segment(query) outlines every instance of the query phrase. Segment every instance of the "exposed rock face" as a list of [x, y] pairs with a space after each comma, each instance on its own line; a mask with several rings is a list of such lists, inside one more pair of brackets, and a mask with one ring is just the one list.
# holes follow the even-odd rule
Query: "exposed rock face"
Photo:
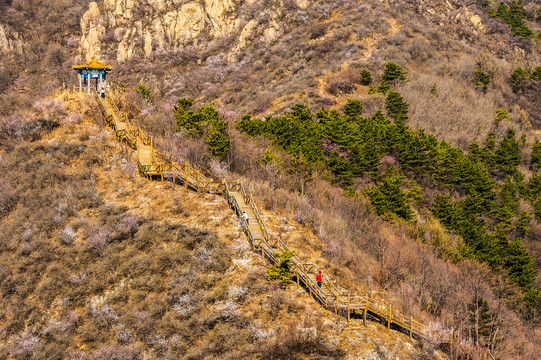
[[85, 13], [81, 19], [81, 28], [84, 35], [81, 38], [81, 47], [84, 51], [86, 54], [87, 60], [90, 60], [91, 56], [95, 55], [99, 56], [101, 53], [101, 40], [105, 32], [104, 20], [101, 16], [100, 10], [96, 2], [89, 3], [89, 10]]
[[459, 23], [468, 26], [477, 31], [484, 31], [485, 27], [480, 16], [473, 13], [471, 9], [464, 5], [464, 1], [454, 0], [419, 0], [405, 4], [398, 0], [381, 0], [390, 4], [400, 4], [404, 6], [408, 6], [415, 9], [416, 12], [439, 23], [442, 25], [449, 22]]
[[[79, 50], [88, 60], [92, 55], [101, 56], [106, 52], [116, 51], [116, 60], [122, 62], [138, 56], [152, 57], [153, 53], [162, 49], [176, 49], [188, 43], [202, 39], [207, 41], [217, 37], [234, 33], [239, 36], [236, 50], [245, 46], [254, 33], [253, 29], [257, 24], [240, 20], [240, 9], [256, 0], [200, 0], [196, 1], [184, 0], [104, 0], [103, 4], [91, 3], [88, 10], [81, 19], [82, 36]], [[279, 35], [279, 27], [264, 29], [267, 37], [271, 39]], [[309, 0], [294, 0], [299, 8], [304, 9], [310, 5]], [[272, 13], [272, 19], [277, 17], [278, 13]]]
[[23, 43], [16, 32], [10, 32], [9, 29], [0, 24], [0, 54], [17, 53], [23, 53]]
[[102, 48], [113, 45], [104, 43], [111, 40], [109, 36], [105, 40], [105, 35], [109, 33], [114, 34], [112, 40], [118, 44], [116, 57], [118, 61], [124, 61], [130, 59], [136, 54], [139, 46], [146, 57], [150, 57], [155, 50], [166, 47], [178, 47], [195, 40], [202, 32], [206, 32], [212, 37], [228, 34], [238, 26], [238, 8], [246, 2], [238, 0], [207, 0], [201, 1], [163, 0], [148, 0], [144, 1], [126, 0], [104, 0], [101, 10], [97, 3], [93, 2], [81, 20], [82, 37], [81, 42], [81, 51], [87, 59], [93, 55], [100, 55]]

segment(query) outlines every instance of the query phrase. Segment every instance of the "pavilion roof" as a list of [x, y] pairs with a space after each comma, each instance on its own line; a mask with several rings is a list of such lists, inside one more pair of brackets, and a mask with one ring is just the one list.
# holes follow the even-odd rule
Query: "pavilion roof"
[[74, 70], [93, 69], [105, 69], [112, 70], [113, 66], [100, 62], [94, 59], [94, 56], [92, 56], [91, 60], [83, 64], [78, 65], [74, 65], [72, 66]]

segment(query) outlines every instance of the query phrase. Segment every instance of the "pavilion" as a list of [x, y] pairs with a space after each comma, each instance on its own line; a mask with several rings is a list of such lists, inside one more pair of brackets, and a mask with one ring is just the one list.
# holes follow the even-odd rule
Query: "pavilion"
[[[72, 65], [73, 69], [78, 72], [79, 76], [79, 90], [84, 91], [91, 92], [91, 88], [94, 87], [96, 92], [99, 92], [99, 89], [106, 87], [106, 78], [108, 73], [112, 70], [113, 66], [102, 63], [94, 59], [94, 56], [92, 56], [91, 60], [83, 64], [79, 65]], [[91, 79], [95, 79], [95, 86], [91, 85]]]

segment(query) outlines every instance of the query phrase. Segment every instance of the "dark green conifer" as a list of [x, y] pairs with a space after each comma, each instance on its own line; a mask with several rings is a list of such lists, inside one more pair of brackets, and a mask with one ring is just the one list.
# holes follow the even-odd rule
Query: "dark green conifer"
[[406, 79], [404, 75], [408, 73], [402, 69], [398, 64], [391, 62], [385, 64], [385, 67], [384, 72], [382, 76], [382, 79], [388, 82], [391, 82], [396, 80], [405, 81]]
[[388, 94], [386, 101], [386, 107], [388, 111], [389, 116], [393, 117], [398, 125], [399, 124], [404, 125], [408, 118], [407, 114], [409, 105], [398, 92], [393, 91]]
[[522, 239], [528, 238], [527, 237], [530, 231], [530, 228], [531, 214], [527, 212], [523, 211], [522, 211], [518, 217], [517, 221], [516, 230], [517, 236]]
[[482, 296], [475, 296], [470, 304], [468, 304], [468, 322], [471, 328], [472, 341], [476, 344], [482, 343], [485, 344], [493, 340], [493, 335], [498, 327], [497, 314], [491, 311], [487, 302]]
[[366, 85], [367, 85], [371, 84], [372, 80], [372, 77], [370, 72], [366, 70], [362, 70], [364, 71], [361, 71], [361, 84]]
[[532, 72], [530, 75], [531, 80], [538, 84], [541, 84], [541, 66], [537, 66]]
[[541, 200], [537, 200], [534, 204], [534, 214], [538, 223], [541, 223]]
[[505, 262], [505, 266], [511, 279], [520, 286], [526, 288], [532, 285], [535, 280], [537, 273], [534, 267], [534, 262], [533, 260], [522, 243], [520, 239], [514, 239], [509, 245], [509, 254]]
[[434, 199], [434, 203], [431, 210], [434, 215], [438, 218], [443, 225], [449, 228], [452, 228], [455, 222], [456, 213], [450, 196], [446, 195], [441, 195], [437, 194]]
[[541, 168], [541, 143], [536, 137], [534, 144], [532, 148], [531, 160], [530, 161], [532, 167], [534, 167]]
[[344, 113], [349, 116], [350, 119], [355, 119], [361, 116], [363, 108], [363, 104], [358, 100], [348, 99], [348, 101], [345, 106], [345, 110]]
[[513, 71], [510, 78], [510, 84], [514, 92], [521, 92], [528, 88], [530, 79], [530, 76], [527, 71], [520, 67], [516, 67]]
[[514, 129], [508, 129], [505, 136], [500, 143], [498, 148], [494, 154], [494, 159], [496, 167], [505, 174], [509, 175], [513, 175], [517, 170], [517, 168], [521, 161], [521, 155], [520, 146], [515, 136], [516, 134]]
[[407, 198], [401, 189], [402, 181], [400, 177], [392, 177], [383, 180], [383, 181], [379, 186], [375, 186], [368, 189], [365, 192], [368, 196], [378, 215], [394, 214], [408, 221], [413, 220], [413, 211], [407, 202]]
[[490, 83], [490, 76], [486, 71], [479, 69], [475, 74], [474, 83], [476, 87], [484, 92], [486, 92]]
[[274, 265], [271, 269], [267, 270], [267, 280], [279, 280], [282, 286], [286, 286], [288, 281], [294, 276], [290, 269], [291, 264], [291, 260], [294, 255], [294, 251], [284, 250], [283, 252], [274, 254], [276, 261]]

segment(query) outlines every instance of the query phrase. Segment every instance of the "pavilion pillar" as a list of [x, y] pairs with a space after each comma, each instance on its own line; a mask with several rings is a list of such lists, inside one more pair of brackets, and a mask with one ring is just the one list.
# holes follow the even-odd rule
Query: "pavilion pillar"
[[99, 84], [100, 82], [99, 88], [100, 93], [101, 91], [102, 86], [103, 88], [103, 81], [102, 74], [100, 71], [99, 80]]
[[79, 74], [79, 91], [82, 91], [82, 76], [83, 75]]
[[88, 88], [87, 90], [89, 95], [90, 93], [91, 87], [91, 83], [90, 72], [87, 76], [87, 81]]

